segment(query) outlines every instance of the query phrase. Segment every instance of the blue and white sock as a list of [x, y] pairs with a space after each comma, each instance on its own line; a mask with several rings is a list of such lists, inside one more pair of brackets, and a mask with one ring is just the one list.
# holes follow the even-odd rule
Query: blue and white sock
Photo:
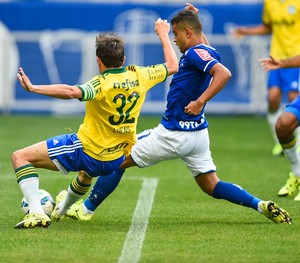
[[252, 209], [258, 210], [258, 203], [262, 200], [252, 195], [245, 190], [241, 187], [235, 184], [219, 181], [216, 185], [213, 191], [212, 195], [214, 198], [227, 200], [227, 201], [244, 206], [254, 208]]

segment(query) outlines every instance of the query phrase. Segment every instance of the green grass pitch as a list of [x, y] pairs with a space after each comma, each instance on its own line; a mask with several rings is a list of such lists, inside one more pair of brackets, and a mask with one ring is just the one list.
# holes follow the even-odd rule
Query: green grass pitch
[[[290, 167], [284, 156], [276, 157], [271, 156], [272, 140], [265, 118], [252, 116], [208, 116], [212, 152], [218, 175], [222, 180], [236, 183], [261, 199], [274, 201], [291, 213], [293, 220], [293, 225], [277, 225], [253, 210], [209, 197], [200, 190], [180, 159], [163, 162], [153, 167], [143, 169], [131, 168], [127, 170], [118, 188], [98, 209], [90, 222], [79, 222], [67, 218], [60, 222], [53, 222], [48, 229], [24, 229], [18, 230], [13, 228], [23, 217], [20, 207], [22, 195], [16, 182], [10, 159], [11, 153], [15, 150], [56, 135], [76, 131], [83, 117], [54, 117], [38, 116], [0, 116], [0, 192], [1, 196], [0, 219], [0, 262], [40, 262], [47, 263], [72, 262], [76, 263], [87, 262], [107, 263], [120, 261], [120, 257], [145, 178], [157, 178], [158, 182], [154, 196], [148, 224], [137, 261], [141, 263], [158, 263], [162, 262], [179, 263], [193, 262], [237, 263], [300, 262], [299, 240], [300, 236], [300, 202], [296, 202], [291, 198], [277, 198], [277, 191], [286, 181]], [[74, 172], [66, 176], [59, 173], [40, 169], [40, 187], [48, 191], [55, 197], [60, 190], [65, 189], [76, 175]], [[138, 131], [156, 126], [161, 118], [156, 116], [141, 116]], [[132, 253], [136, 252], [133, 246]]]

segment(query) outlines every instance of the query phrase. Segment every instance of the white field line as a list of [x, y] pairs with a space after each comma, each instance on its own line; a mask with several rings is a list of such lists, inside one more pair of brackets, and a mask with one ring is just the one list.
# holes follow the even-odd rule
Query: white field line
[[158, 178], [143, 178], [143, 183], [142, 188], [140, 192], [138, 201], [132, 218], [132, 222], [129, 230], [126, 237], [122, 251], [121, 255], [119, 258], [118, 263], [134, 263], [138, 262], [140, 257], [145, 235], [147, 229], [149, 218], [151, 211], [156, 189], [158, 184]]

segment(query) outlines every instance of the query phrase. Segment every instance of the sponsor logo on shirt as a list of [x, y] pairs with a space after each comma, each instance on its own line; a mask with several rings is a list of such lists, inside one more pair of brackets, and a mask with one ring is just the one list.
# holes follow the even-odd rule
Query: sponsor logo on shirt
[[126, 143], [121, 143], [113, 147], [104, 149], [100, 154], [100, 156], [105, 156], [119, 152], [124, 152], [124, 149], [130, 144]]
[[207, 50], [203, 49], [194, 49], [195, 51], [201, 59], [205, 61], [212, 60], [213, 58], [209, 52]]
[[126, 126], [118, 128], [113, 128], [113, 133], [124, 134], [128, 134], [132, 132], [129, 126]]
[[113, 83], [113, 88], [116, 89], [125, 89], [127, 91], [131, 88], [133, 88], [139, 86], [139, 82], [138, 79], [132, 80], [128, 79], [127, 78], [125, 82], [117, 82]]

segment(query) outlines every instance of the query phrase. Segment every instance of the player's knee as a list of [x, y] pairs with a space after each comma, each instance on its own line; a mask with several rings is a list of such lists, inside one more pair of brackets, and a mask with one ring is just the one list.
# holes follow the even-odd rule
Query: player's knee
[[207, 194], [211, 196], [212, 196], [213, 190], [215, 188], [209, 187], [208, 187], [204, 186], [206, 187], [201, 187], [202, 191]]
[[131, 156], [130, 154], [129, 156], [127, 156], [125, 160], [124, 160], [120, 166], [120, 168], [124, 170], [130, 167], [135, 166], [136, 166], [136, 165]]
[[92, 177], [91, 177], [85, 172], [81, 170], [80, 172], [79, 170], [78, 177], [79, 181], [84, 184], [90, 184], [92, 181]]
[[279, 139], [284, 138], [293, 134], [293, 130], [291, 130], [291, 124], [288, 119], [284, 118], [285, 117], [280, 117], [276, 123], [275, 127], [276, 133]]
[[24, 157], [23, 151], [22, 150], [18, 150], [14, 152], [13, 152], [11, 156], [11, 160], [12, 164], [14, 164], [18, 162], [16, 161], [23, 159]]
[[195, 179], [198, 185], [201, 189], [202, 191], [211, 196], [212, 196], [214, 189], [219, 180], [215, 172], [211, 172], [213, 173], [201, 174], [199, 174]]

